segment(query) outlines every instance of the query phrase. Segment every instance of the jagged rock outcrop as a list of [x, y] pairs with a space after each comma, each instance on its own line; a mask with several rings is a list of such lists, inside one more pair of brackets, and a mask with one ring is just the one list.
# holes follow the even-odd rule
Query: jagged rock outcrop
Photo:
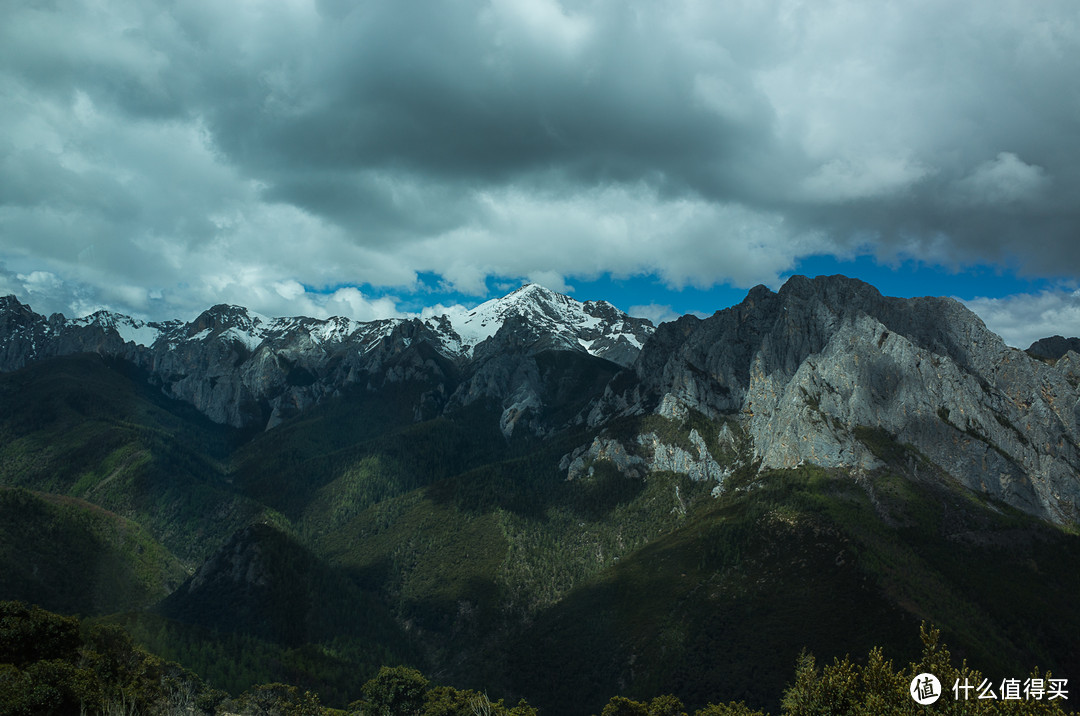
[[562, 458], [560, 468], [566, 470], [568, 479], [578, 479], [592, 473], [597, 461], [606, 461], [627, 477], [642, 478], [652, 471], [666, 471], [684, 474], [694, 480], [715, 482], [718, 489], [722, 488], [724, 480], [731, 474], [731, 468], [719, 465], [710, 453], [703, 438], [694, 428], [688, 433], [692, 448], [688, 450], [683, 447], [664, 442], [655, 432], [640, 433], [629, 446], [615, 439], [601, 435], [595, 438], [590, 446], [580, 448]]
[[1070, 350], [1054, 362], [1054, 369], [1063, 376], [1069, 383], [1072, 387], [1076, 388], [1080, 383], [1080, 354]]

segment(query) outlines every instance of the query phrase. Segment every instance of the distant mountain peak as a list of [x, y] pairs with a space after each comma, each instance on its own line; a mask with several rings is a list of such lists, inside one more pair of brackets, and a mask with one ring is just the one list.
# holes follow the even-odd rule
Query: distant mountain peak
[[1080, 338], [1074, 337], [1067, 338], [1060, 335], [1055, 335], [1050, 337], [1043, 338], [1033, 342], [1027, 350], [1029, 354], [1052, 360], [1058, 360], [1069, 351], [1080, 353]]
[[503, 297], [503, 299], [509, 299], [515, 297], [557, 297], [568, 298], [564, 295], [547, 288], [542, 285], [534, 283], [526, 283]]
[[480, 305], [474, 310], [479, 310], [483, 307], [491, 307], [499, 314], [505, 314], [534, 307], [542, 308], [548, 306], [565, 306], [570, 307], [584, 305], [578, 301], [568, 296], [554, 291], [538, 284], [529, 283], [501, 297], [493, 299]]
[[460, 342], [457, 352], [470, 355], [476, 346], [496, 336], [503, 327], [509, 324], [529, 330], [547, 346], [558, 345], [566, 349], [580, 350], [627, 366], [655, 327], [648, 320], [630, 317], [607, 302], [581, 302], [535, 283], [528, 283], [502, 297], [490, 300], [468, 311], [449, 312], [446, 316], [428, 319], [428, 325], [437, 332], [445, 329], [444, 322], [448, 321]]
[[0, 297], [0, 312], [9, 314], [16, 313], [22, 315], [26, 315], [32, 313], [31, 306], [21, 303], [14, 294]]
[[226, 304], [218, 304], [206, 310], [196, 318], [193, 324], [199, 326], [199, 331], [206, 328], [217, 329], [237, 328], [248, 330], [255, 328], [261, 325], [265, 327], [272, 323], [273, 319], [262, 315], [242, 306]]

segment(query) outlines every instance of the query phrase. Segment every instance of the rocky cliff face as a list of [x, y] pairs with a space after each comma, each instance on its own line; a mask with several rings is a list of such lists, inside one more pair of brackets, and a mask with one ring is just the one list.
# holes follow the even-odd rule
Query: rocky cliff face
[[653, 413], [671, 415], [691, 408], [713, 418], [737, 418], [752, 443], [752, 455], [762, 469], [791, 467], [804, 463], [866, 471], [883, 464], [857, 435], [859, 428], [881, 429], [902, 444], [909, 444], [966, 486], [1060, 523], [1077, 521], [1080, 504], [1080, 450], [1077, 445], [1080, 400], [1070, 360], [1051, 366], [1007, 345], [961, 304], [945, 298], [896, 299], [883, 297], [868, 284], [838, 276], [817, 278], [793, 277], [776, 294], [763, 287], [754, 288], [742, 303], [702, 321], [689, 316], [659, 327], [627, 375], [615, 379], [588, 415], [589, 423], [599, 426], [616, 416]]

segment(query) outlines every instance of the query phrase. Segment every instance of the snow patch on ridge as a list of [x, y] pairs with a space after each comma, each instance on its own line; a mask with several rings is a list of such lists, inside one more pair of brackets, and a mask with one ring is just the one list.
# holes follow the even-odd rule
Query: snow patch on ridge
[[244, 344], [250, 351], [254, 351], [263, 341], [263, 334], [252, 331], [245, 331], [235, 327], [230, 327], [221, 334], [222, 339], [229, 339], [238, 341]]
[[114, 329], [125, 343], [131, 342], [144, 347], [149, 347], [156, 341], [160, 334], [160, 330], [156, 326], [122, 314], [117, 314], [105, 311], [99, 311], [88, 316], [71, 320], [69, 324], [83, 327], [96, 326], [105, 330]]
[[129, 321], [119, 322], [114, 326], [125, 342], [132, 342], [138, 345], [146, 347], [152, 346], [160, 334], [159, 329], [144, 323], [129, 319]]
[[341, 342], [357, 331], [363, 324], [344, 317], [333, 317], [313, 327], [309, 334], [316, 343]]

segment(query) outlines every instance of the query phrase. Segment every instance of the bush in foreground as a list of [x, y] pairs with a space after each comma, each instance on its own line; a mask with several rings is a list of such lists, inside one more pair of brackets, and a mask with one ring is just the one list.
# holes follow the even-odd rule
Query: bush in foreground
[[[135, 647], [127, 633], [115, 625], [91, 625], [17, 602], [0, 602], [0, 716], [30, 716], [174, 714], [216, 716], [538, 716], [538, 711], [523, 700], [511, 707], [480, 692], [432, 684], [417, 670], [402, 666], [384, 667], [361, 688], [365, 698], [350, 705], [346, 712], [321, 706], [318, 695], [287, 684], [266, 684], [253, 687], [234, 699], [206, 685], [195, 674]], [[922, 627], [923, 652], [919, 661], [899, 670], [875, 647], [863, 665], [844, 657], [820, 669], [812, 655], [804, 653], [797, 662], [793, 681], [783, 694], [781, 716], [920, 716], [928, 713], [956, 716], [1001, 714], [1031, 716], [1055, 716], [1067, 713], [1067, 681], [1034, 672], [1025, 680], [1013, 679], [1008, 701], [998, 684], [989, 684], [997, 699], [978, 699], [988, 679], [965, 663], [955, 666], [936, 629]], [[612, 697], [599, 716], [688, 716], [682, 701], [670, 693], [642, 703], [622, 696]], [[918, 706], [907, 690], [917, 675], [930, 672], [940, 680], [941, 699], [931, 707]], [[693, 716], [766, 716], [740, 703], [709, 704], [693, 712]]]

